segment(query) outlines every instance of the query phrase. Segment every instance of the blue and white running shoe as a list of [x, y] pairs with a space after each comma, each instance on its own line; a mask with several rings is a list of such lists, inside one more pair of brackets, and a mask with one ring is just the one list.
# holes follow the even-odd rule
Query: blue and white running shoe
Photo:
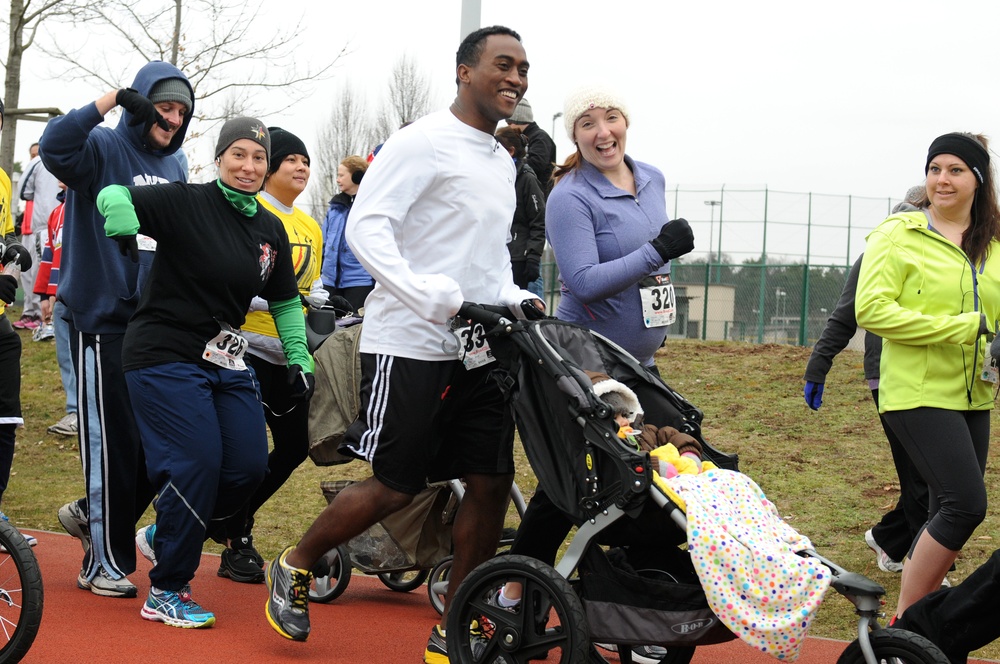
[[202, 628], [211, 627], [215, 622], [214, 614], [204, 609], [192, 599], [190, 586], [186, 585], [181, 591], [168, 591], [151, 588], [149, 595], [141, 611], [141, 617], [147, 620], [163, 622], [167, 625], [182, 628]]

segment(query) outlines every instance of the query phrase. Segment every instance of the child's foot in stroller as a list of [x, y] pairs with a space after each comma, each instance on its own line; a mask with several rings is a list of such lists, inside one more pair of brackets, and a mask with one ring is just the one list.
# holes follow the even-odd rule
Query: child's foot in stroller
[[[631, 646], [632, 661], [639, 664], [659, 664], [666, 656], [668, 652], [664, 647], [652, 645]], [[594, 643], [596, 647], [612, 652], [618, 652], [618, 647], [616, 644]]]
[[903, 567], [903, 563], [892, 560], [889, 556], [877, 543], [874, 538], [872, 528], [865, 532], [865, 540], [867, 545], [876, 553], [877, 565], [882, 571], [892, 573], [898, 573], [902, 571]]
[[[512, 613], [517, 613], [520, 602], [520, 597], [514, 598], [508, 598], [505, 593], [506, 586], [499, 589], [487, 599], [487, 604], [494, 607], [501, 608]], [[517, 591], [520, 592], [520, 586]]]

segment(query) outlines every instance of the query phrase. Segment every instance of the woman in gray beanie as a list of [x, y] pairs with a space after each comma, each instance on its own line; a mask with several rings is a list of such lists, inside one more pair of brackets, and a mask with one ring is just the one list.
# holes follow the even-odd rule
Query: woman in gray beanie
[[140, 529], [135, 538], [140, 552], [152, 561], [150, 593], [141, 611], [142, 618], [177, 627], [210, 627], [216, 618], [192, 599], [190, 583], [199, 564], [207, 527], [237, 512], [264, 478], [267, 466], [268, 444], [257, 379], [244, 358], [248, 344], [240, 330], [255, 295], [267, 300], [288, 364], [287, 377], [293, 400], [306, 401], [312, 392], [312, 360], [307, 349], [301, 304], [288, 237], [280, 221], [255, 198], [264, 181], [271, 145], [267, 127], [256, 118], [240, 117], [229, 120], [222, 128], [216, 150], [218, 180], [203, 184], [170, 183], [151, 186], [108, 186], [99, 193], [96, 205], [106, 219], [105, 233], [118, 243], [123, 254], [137, 255], [138, 242], [156, 242], [156, 260], [123, 340], [123, 363], [132, 406], [140, 432], [148, 475], [156, 493], [156, 523]]
[[[296, 387], [286, 380], [289, 362], [283, 350], [267, 301], [257, 297], [252, 302], [243, 330], [248, 346], [246, 361], [256, 375], [273, 446], [268, 458], [268, 473], [247, 503], [221, 527], [208, 534], [227, 548], [221, 554], [218, 575], [243, 583], [260, 583], [264, 580], [263, 559], [254, 547], [252, 533], [256, 512], [284, 483], [295, 469], [306, 459], [308, 451], [308, 405], [295, 399]], [[322, 306], [328, 296], [320, 278], [324, 242], [319, 224], [294, 204], [309, 182], [310, 158], [306, 146], [296, 135], [279, 127], [270, 127], [270, 158], [263, 189], [258, 195], [258, 201], [281, 221], [287, 234], [300, 296], [314, 306]]]

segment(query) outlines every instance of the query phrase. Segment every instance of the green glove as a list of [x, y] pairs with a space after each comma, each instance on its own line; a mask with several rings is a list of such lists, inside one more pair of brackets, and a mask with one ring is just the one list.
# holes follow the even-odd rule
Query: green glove
[[120, 185], [110, 185], [101, 190], [97, 199], [97, 208], [106, 219], [105, 226], [106, 235], [116, 240], [122, 255], [128, 255], [133, 262], [138, 262], [139, 257], [136, 236], [140, 226], [131, 197], [129, 190], [125, 187]]

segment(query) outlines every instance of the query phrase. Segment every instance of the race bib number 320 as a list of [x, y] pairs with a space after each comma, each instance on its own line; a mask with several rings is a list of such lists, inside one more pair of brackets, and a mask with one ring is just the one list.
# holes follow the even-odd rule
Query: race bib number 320
[[649, 276], [640, 281], [639, 288], [642, 308], [643, 320], [645, 327], [650, 328], [671, 325], [676, 321], [676, 310], [674, 289], [669, 274]]

